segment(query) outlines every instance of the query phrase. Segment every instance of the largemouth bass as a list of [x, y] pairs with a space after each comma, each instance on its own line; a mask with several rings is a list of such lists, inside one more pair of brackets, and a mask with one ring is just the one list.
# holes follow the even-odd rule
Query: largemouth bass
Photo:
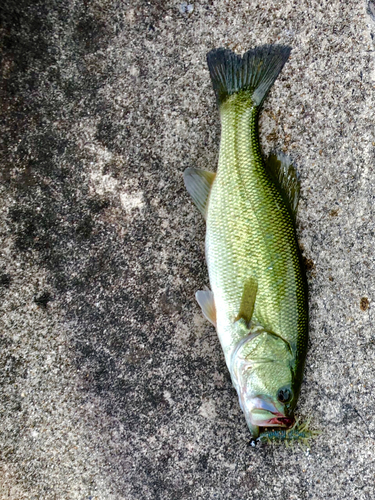
[[290, 47], [269, 45], [252, 49], [241, 57], [221, 47], [208, 53], [207, 62], [220, 113], [221, 127], [220, 153], [217, 173], [191, 168], [184, 172], [185, 185], [193, 200], [206, 219], [206, 256], [211, 290], [196, 292], [196, 298], [206, 318], [215, 325], [225, 356], [226, 362], [252, 437], [257, 438], [261, 427], [291, 428], [294, 422], [294, 412], [300, 390], [307, 347], [308, 311], [306, 282], [295, 230], [295, 218], [299, 194], [299, 184], [296, 171], [285, 156], [263, 158], [258, 135], [258, 116], [264, 100], [290, 54]]

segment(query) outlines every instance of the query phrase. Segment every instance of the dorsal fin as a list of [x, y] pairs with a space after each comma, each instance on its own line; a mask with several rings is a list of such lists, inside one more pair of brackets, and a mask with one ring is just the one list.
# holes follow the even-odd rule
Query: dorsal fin
[[186, 188], [193, 200], [193, 201], [204, 217], [206, 218], [206, 215], [208, 200], [212, 184], [216, 176], [215, 173], [204, 170], [193, 168], [187, 168], [184, 172], [184, 180]]
[[214, 295], [212, 291], [208, 290], [202, 291], [200, 290], [196, 292], [195, 297], [202, 310], [203, 315], [216, 327], [216, 309], [214, 299]]
[[245, 321], [247, 327], [249, 328], [253, 313], [256, 297], [258, 287], [257, 280], [252, 277], [247, 279], [244, 285], [241, 301], [239, 313], [235, 319], [235, 321], [242, 319]]
[[291, 159], [286, 155], [282, 153], [275, 154], [272, 154], [267, 158], [265, 162], [267, 170], [278, 188], [292, 214], [295, 220], [298, 205], [300, 190], [300, 185], [298, 173], [292, 163]]

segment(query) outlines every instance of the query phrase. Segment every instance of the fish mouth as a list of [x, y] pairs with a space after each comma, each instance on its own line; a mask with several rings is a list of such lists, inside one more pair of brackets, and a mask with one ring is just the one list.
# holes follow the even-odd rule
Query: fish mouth
[[288, 428], [292, 426], [295, 420], [294, 417], [288, 417], [284, 414], [278, 411], [272, 412], [267, 411], [260, 409], [255, 408], [251, 411], [250, 418], [252, 424], [261, 427], [284, 427]]
[[279, 417], [275, 417], [268, 420], [264, 426], [267, 427], [273, 426], [290, 428], [291, 427], [292, 427], [295, 422], [295, 420], [296, 419], [288, 417], [283, 416]]
[[276, 407], [273, 401], [265, 397], [257, 397], [253, 399], [254, 406], [249, 413], [249, 418], [252, 424], [261, 427], [281, 427], [288, 428], [292, 426], [295, 421], [294, 417], [288, 416], [279, 408]]

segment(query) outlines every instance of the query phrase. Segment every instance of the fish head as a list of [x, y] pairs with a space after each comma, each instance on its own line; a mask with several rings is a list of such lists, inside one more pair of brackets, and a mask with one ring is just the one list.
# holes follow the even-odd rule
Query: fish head
[[293, 393], [293, 357], [289, 345], [279, 336], [263, 331], [263, 332], [249, 335], [242, 340], [233, 353], [230, 367], [233, 383], [238, 393], [240, 405], [243, 411], [249, 428], [254, 438], [258, 436], [260, 427], [279, 427], [290, 428], [294, 422], [294, 410], [298, 395]]

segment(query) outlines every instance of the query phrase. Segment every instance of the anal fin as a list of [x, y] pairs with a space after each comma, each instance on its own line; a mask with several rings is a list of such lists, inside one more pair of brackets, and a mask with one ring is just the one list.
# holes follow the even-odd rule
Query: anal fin
[[184, 180], [187, 191], [188, 191], [197, 207], [206, 219], [206, 213], [209, 195], [210, 193], [211, 187], [216, 175], [215, 173], [204, 170], [193, 168], [187, 168], [184, 172]]
[[216, 309], [214, 299], [214, 295], [212, 291], [208, 290], [204, 291], [200, 290], [196, 292], [195, 297], [202, 310], [203, 315], [216, 327]]

